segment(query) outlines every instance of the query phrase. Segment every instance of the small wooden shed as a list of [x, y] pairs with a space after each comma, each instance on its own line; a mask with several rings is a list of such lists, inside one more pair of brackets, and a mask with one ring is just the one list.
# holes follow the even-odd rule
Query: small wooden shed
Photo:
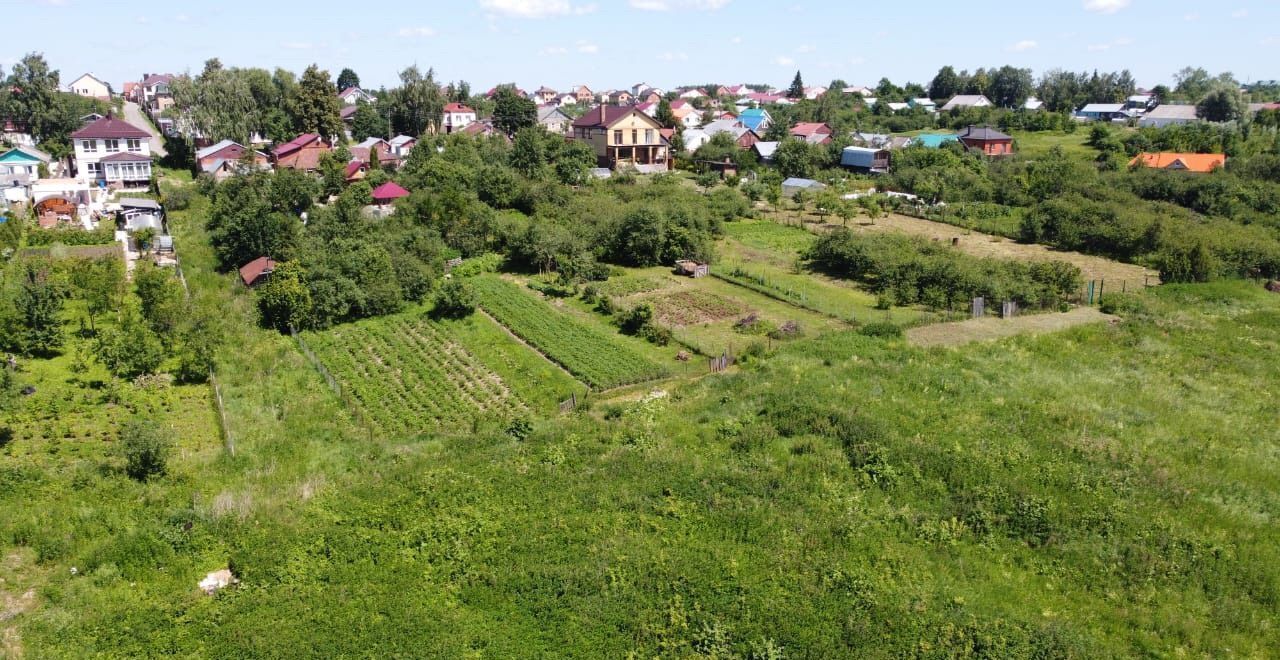
[[676, 261], [675, 270], [676, 274], [697, 278], [703, 277], [709, 274], [709, 264], [685, 259]]

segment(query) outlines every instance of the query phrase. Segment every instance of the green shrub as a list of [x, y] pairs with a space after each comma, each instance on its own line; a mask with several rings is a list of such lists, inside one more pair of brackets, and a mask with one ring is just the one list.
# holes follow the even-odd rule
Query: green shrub
[[447, 280], [436, 293], [432, 310], [433, 315], [440, 318], [461, 318], [471, 315], [477, 307], [476, 296], [470, 285], [458, 278], [452, 278]]
[[151, 421], [135, 419], [125, 423], [119, 434], [119, 450], [125, 461], [125, 471], [131, 477], [141, 482], [165, 473], [167, 460], [173, 443], [170, 437]]
[[858, 329], [859, 334], [870, 337], [887, 338], [899, 338], [903, 336], [904, 332], [901, 326], [887, 321], [869, 323], [862, 326]]
[[1144, 304], [1140, 296], [1132, 293], [1113, 293], [1109, 292], [1103, 294], [1099, 300], [1099, 308], [1103, 313], [1112, 314], [1119, 314], [1141, 312], [1144, 308]]

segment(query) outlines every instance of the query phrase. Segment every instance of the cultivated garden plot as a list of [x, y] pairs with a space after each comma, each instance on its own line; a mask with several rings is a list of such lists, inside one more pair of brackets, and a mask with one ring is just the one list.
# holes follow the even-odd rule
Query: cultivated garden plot
[[359, 407], [370, 423], [389, 433], [413, 433], [450, 425], [464, 424], [481, 417], [509, 417], [527, 412], [528, 406], [513, 394], [502, 378], [463, 347], [450, 339], [437, 323], [424, 319], [415, 319], [398, 316], [342, 326], [328, 331], [304, 333], [303, 339]]
[[560, 312], [519, 286], [496, 277], [476, 277], [473, 282], [481, 307], [518, 337], [594, 389], [606, 389], [660, 378], [668, 374], [668, 370], [599, 330], [567, 314]]

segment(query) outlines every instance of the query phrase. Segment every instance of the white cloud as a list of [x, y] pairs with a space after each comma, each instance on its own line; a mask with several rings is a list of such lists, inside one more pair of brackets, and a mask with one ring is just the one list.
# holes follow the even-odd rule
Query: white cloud
[[785, 56], [777, 56], [774, 61], [777, 66], [790, 67], [795, 65], [795, 59]]
[[811, 44], [804, 44], [796, 48], [795, 52], [800, 54], [809, 53], [816, 51], [816, 47]]
[[432, 37], [437, 34], [436, 30], [430, 27], [424, 26], [418, 27], [406, 27], [398, 30], [397, 35], [401, 37], [417, 37], [421, 38]]
[[1200, 14], [1195, 12], [1191, 12], [1183, 15], [1183, 20], [1187, 22], [1194, 22], [1200, 20]]
[[1093, 52], [1097, 52], [1109, 50], [1112, 46], [1109, 44], [1092, 44], [1087, 47], [1087, 51]]
[[629, 0], [629, 4], [632, 8], [647, 11], [695, 10], [702, 11], [712, 11], [720, 9], [728, 5], [731, 0]]
[[1022, 52], [1034, 49], [1039, 45], [1035, 40], [1022, 40], [1012, 45], [1007, 49], [1013, 52]]
[[497, 14], [510, 17], [521, 18], [541, 18], [553, 16], [580, 15], [593, 12], [597, 8], [595, 4], [583, 5], [574, 5], [568, 0], [480, 0], [481, 7]]
[[539, 52], [543, 55], [563, 55], [568, 53], [568, 49], [562, 46], [550, 46], [543, 49]]
[[674, 61], [688, 61], [688, 55], [683, 52], [672, 52], [668, 51], [662, 53], [657, 56], [658, 60], [671, 62]]
[[599, 47], [595, 44], [580, 40], [577, 43], [576, 48], [577, 52], [585, 54], [595, 54], [599, 52]]
[[1231, 17], [1236, 19], [1240, 19], [1248, 17], [1249, 13], [1247, 9], [1242, 8], [1232, 12]]
[[292, 41], [281, 44], [285, 48], [295, 50], [308, 50], [313, 48], [313, 44], [309, 42], [297, 41]]
[[862, 56], [855, 56], [849, 60], [849, 64], [854, 66], [861, 65], [866, 63], [866, 58]]
[[1116, 46], [1128, 46], [1133, 44], [1134, 40], [1129, 37], [1121, 37], [1116, 39], [1112, 43]]
[[1135, 44], [1134, 39], [1127, 37], [1119, 37], [1107, 43], [1090, 44], [1086, 49], [1091, 52], [1100, 52], [1109, 50], [1115, 47], [1125, 47]]
[[1131, 4], [1131, 0], [1084, 0], [1083, 7], [1087, 11], [1104, 14], [1114, 14], [1127, 7]]

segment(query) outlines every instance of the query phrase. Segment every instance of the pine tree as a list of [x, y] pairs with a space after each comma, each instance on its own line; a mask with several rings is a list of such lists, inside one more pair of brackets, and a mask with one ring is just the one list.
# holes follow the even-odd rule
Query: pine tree
[[804, 85], [801, 74], [798, 70], [787, 93], [787, 97], [793, 99], [799, 99], [804, 98], [805, 94], [804, 89]]

